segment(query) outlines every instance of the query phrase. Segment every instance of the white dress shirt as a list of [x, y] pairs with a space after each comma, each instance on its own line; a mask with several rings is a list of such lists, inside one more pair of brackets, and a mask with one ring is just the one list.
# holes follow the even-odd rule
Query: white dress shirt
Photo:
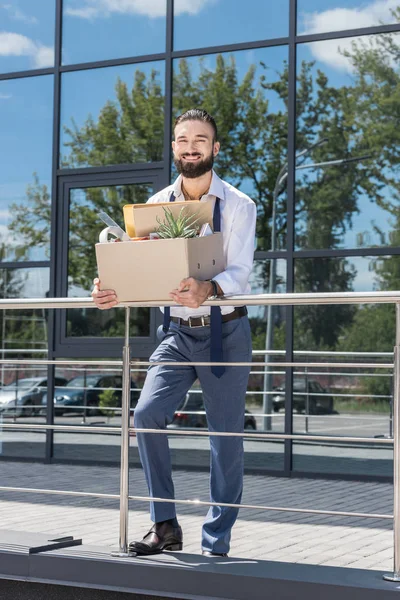
[[[219, 178], [213, 170], [212, 180], [208, 193], [203, 196], [199, 202], [215, 202], [216, 198], [220, 198], [221, 222], [221, 230], [223, 237], [223, 245], [226, 264], [226, 270], [213, 277], [226, 295], [246, 294], [250, 292], [249, 279], [253, 264], [255, 241], [256, 205], [248, 196]], [[181, 186], [182, 178], [180, 175], [174, 183], [156, 194], [149, 199], [148, 203], [168, 202], [173, 192], [177, 201], [185, 201]], [[210, 314], [210, 306], [201, 306], [197, 309], [186, 307], [179, 307], [171, 306], [171, 316], [178, 317], [187, 320], [189, 316], [193, 317]], [[233, 311], [235, 307], [223, 306], [222, 313], [226, 314]]]

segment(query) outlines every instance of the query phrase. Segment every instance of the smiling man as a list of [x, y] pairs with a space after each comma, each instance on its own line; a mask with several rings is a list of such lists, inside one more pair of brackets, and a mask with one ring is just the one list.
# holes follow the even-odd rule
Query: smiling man
[[[214, 231], [222, 231], [226, 268], [211, 281], [201, 281], [189, 278], [177, 283], [177, 288], [171, 291], [171, 297], [178, 305], [164, 310], [163, 340], [150, 358], [151, 362], [214, 362], [222, 359], [226, 362], [250, 362], [252, 354], [250, 329], [246, 307], [223, 306], [222, 309], [202, 305], [207, 299], [218, 296], [242, 294], [250, 291], [248, 282], [253, 262], [256, 214], [255, 204], [249, 197], [219, 178], [213, 170], [213, 162], [220, 149], [215, 121], [205, 110], [191, 109], [176, 119], [172, 145], [175, 165], [180, 174], [175, 183], [150, 198], [149, 203], [181, 201], [212, 202], [214, 209]], [[245, 399], [250, 367], [236, 366], [170, 366], [158, 364], [150, 367], [135, 413], [134, 422], [137, 428], [160, 429], [172, 422], [176, 409], [182, 404], [188, 391], [197, 378], [200, 382], [210, 432], [225, 432], [242, 433], [244, 428]], [[221, 506], [217, 504], [240, 504], [243, 480], [243, 437], [223, 437], [214, 434], [210, 439], [211, 456], [210, 497], [215, 506], [211, 506], [203, 525], [201, 546], [203, 554], [211, 556], [226, 556], [230, 546], [231, 530], [239, 512], [237, 508]], [[174, 495], [169, 448], [167, 436], [153, 433], [138, 433], [137, 438], [140, 455], [151, 497], [173, 499]], [[174, 502], [151, 502], [151, 517], [154, 525], [141, 541], [130, 542], [129, 551], [138, 555], [154, 554], [167, 550], [181, 550], [183, 546], [182, 530], [178, 523]], [[109, 309], [119, 302], [112, 290], [101, 291], [99, 279], [95, 279], [92, 296], [99, 309]]]

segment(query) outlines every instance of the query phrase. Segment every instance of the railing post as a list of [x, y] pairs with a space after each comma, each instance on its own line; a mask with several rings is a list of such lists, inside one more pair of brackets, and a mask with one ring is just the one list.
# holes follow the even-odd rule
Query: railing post
[[400, 418], [400, 303], [396, 303], [396, 344], [394, 350], [394, 364], [393, 387], [393, 473], [394, 497], [393, 520], [394, 546], [394, 569], [393, 574], [387, 574], [382, 577], [386, 580], [397, 582], [400, 581], [400, 534], [399, 530], [400, 522], [400, 495], [399, 491], [400, 479], [399, 440]]
[[130, 314], [130, 307], [125, 307], [125, 342], [123, 350], [122, 383], [122, 398], [121, 421], [121, 455], [120, 478], [120, 521], [119, 552], [112, 552], [113, 556], [128, 556], [128, 518], [129, 502], [128, 498], [129, 494], [129, 437], [130, 415], [130, 349], [129, 340], [130, 334], [129, 330]]
[[308, 369], [309, 368], [305, 367], [305, 385], [306, 393], [305, 414], [305, 432], [308, 433], [309, 431], [309, 399], [308, 378]]

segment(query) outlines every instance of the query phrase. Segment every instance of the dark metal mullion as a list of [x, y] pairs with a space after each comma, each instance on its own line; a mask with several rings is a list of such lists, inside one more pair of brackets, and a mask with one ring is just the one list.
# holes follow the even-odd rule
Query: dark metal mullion
[[296, 43], [306, 43], [318, 41], [324, 41], [333, 39], [337, 39], [353, 37], [361, 37], [361, 36], [400, 32], [400, 24], [396, 24], [371, 26], [366, 28], [360, 28], [329, 32], [325, 32], [313, 34], [299, 35], [295, 38]]
[[43, 69], [39, 69], [16, 72], [4, 73], [0, 74], [0, 80], [7, 80], [24, 78], [40, 76], [52, 74], [55, 72], [53, 67]]
[[165, 60], [165, 53], [155, 53], [157, 54], [144, 55], [105, 60], [88, 62], [69, 65], [65, 65], [60, 68], [61, 72], [69, 72], [95, 69], [120, 66]]
[[172, 51], [172, 58], [183, 58], [187, 57], [211, 54], [226, 52], [235, 52], [243, 50], [256, 49], [268, 47], [273, 47], [287, 45], [289, 41], [287, 37], [282, 37], [280, 38], [269, 39], [250, 42], [246, 42], [222, 45], [198, 48], [176, 51]]
[[172, 137], [172, 121], [173, 99], [173, 64], [172, 60], [173, 42], [174, 1], [175, 0], [167, 0], [166, 38], [166, 50], [165, 73], [165, 92], [164, 127], [164, 146], [163, 150], [164, 166], [164, 174], [165, 178], [164, 185], [169, 185], [170, 181], [170, 173], [172, 157], [171, 141]]
[[[60, 100], [60, 72], [61, 56], [62, 0], [56, 0], [55, 7], [55, 55], [53, 107], [53, 129], [52, 152], [52, 183], [50, 247], [50, 280], [49, 297], [55, 297], [57, 292], [57, 267], [57, 232], [58, 188], [57, 173], [59, 154]], [[54, 397], [54, 389], [55, 365], [47, 365], [47, 393], [46, 424], [50, 425], [54, 424], [54, 413], [53, 409]], [[57, 318], [55, 309], [48, 309], [48, 360], [54, 360], [55, 342], [55, 333], [57, 325]], [[46, 430], [45, 463], [51, 463], [54, 453], [54, 430]]]
[[89, 175], [94, 177], [99, 174], [101, 175], [110, 173], [113, 175], [117, 176], [122, 172], [126, 177], [126, 172], [131, 173], [147, 171], [151, 172], [151, 171], [163, 169], [164, 165], [164, 161], [157, 161], [159, 162], [147, 163], [142, 163], [110, 165], [105, 166], [78, 168], [59, 168], [56, 174], [61, 176], [68, 175]]
[[[296, 87], [297, 67], [296, 62], [297, 58], [296, 47], [297, 7], [297, 0], [290, 0], [289, 9], [289, 50], [288, 73], [288, 154], [287, 159], [288, 167], [287, 192], [287, 292], [292, 292], [294, 288], [294, 261], [293, 257], [294, 241], [295, 172], [296, 150]], [[292, 399], [293, 385], [293, 367], [286, 369], [285, 380], [286, 397], [285, 402], [285, 434], [293, 434], [293, 403]], [[286, 361], [293, 362], [293, 339], [294, 307], [289, 305], [286, 309]], [[292, 440], [284, 440], [284, 473], [288, 476], [292, 473], [293, 454], [293, 445]]]
[[282, 259], [286, 259], [287, 257], [287, 251], [284, 251], [278, 250], [276, 251], [255, 251], [254, 255], [254, 259], [257, 260], [261, 260]]
[[320, 250], [313, 250], [295, 251], [294, 254], [295, 259], [318, 258], [345, 257], [379, 256], [394, 255], [400, 255], [400, 246], [393, 247], [387, 246], [385, 247], [371, 247], [355, 249], [342, 249]]
[[48, 260], [46, 261], [26, 261], [22, 262], [18, 261], [14, 261], [4, 262], [0, 261], [0, 268], [3, 269], [35, 268], [41, 268], [50, 266], [50, 261]]

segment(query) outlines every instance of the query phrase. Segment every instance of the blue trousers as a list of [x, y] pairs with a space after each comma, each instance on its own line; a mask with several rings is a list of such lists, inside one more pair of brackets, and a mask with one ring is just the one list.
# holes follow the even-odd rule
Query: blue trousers
[[[165, 428], [173, 419], [175, 410], [180, 406], [193, 383], [198, 377], [202, 390], [209, 431], [243, 432], [244, 426], [245, 396], [251, 367], [228, 367], [220, 379], [212, 375], [210, 367], [151, 365], [134, 415], [134, 423], [137, 428]], [[228, 437], [210, 436], [211, 455], [210, 476], [210, 498], [212, 502], [240, 503], [243, 483], [243, 439], [239, 437]], [[174, 499], [174, 494], [168, 438], [163, 434], [138, 433], [137, 438], [140, 456], [147, 482], [150, 496]], [[210, 362], [210, 327], [189, 328], [171, 323], [168, 333], [151, 357], [149, 361]], [[238, 509], [214, 506], [209, 509], [202, 531], [202, 550], [223, 553], [229, 550], [231, 529], [237, 517]], [[223, 323], [223, 361], [251, 362], [251, 335], [248, 317], [244, 317]], [[174, 518], [176, 514], [175, 503], [153, 502], [151, 506], [151, 519], [156, 522]]]

